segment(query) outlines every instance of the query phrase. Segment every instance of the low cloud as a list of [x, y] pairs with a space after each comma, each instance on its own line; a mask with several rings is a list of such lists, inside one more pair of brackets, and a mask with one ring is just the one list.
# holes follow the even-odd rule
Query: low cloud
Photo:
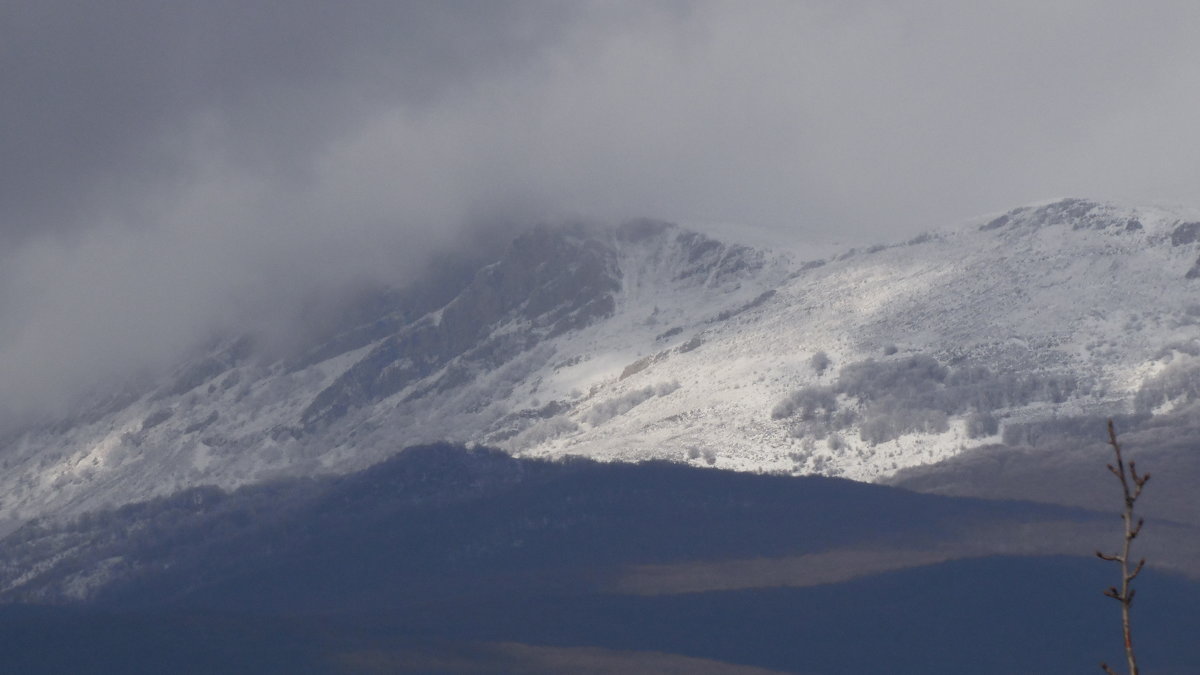
[[338, 295], [327, 290], [372, 282], [402, 283], [418, 274], [434, 252], [464, 246], [483, 228], [575, 216], [605, 220], [650, 216], [701, 224], [744, 224], [784, 242], [894, 240], [971, 216], [1057, 195], [1200, 203], [1200, 169], [1189, 150], [1198, 145], [1200, 46], [1190, 32], [1200, 13], [1191, 3], [1140, 8], [1118, 2], [1009, 3], [991, 9], [955, 3], [503, 2], [244, 3], [230, 2], [8, 3], [0, 12], [0, 357], [0, 416], [61, 408], [87, 387], [171, 362], [195, 345], [225, 331], [286, 332], [307, 304]]

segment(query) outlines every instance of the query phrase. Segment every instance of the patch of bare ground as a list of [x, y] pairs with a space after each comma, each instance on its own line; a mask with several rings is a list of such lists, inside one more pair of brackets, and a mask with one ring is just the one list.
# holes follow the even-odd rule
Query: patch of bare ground
[[339, 671], [348, 675], [375, 675], [413, 673], [460, 673], [464, 674], [501, 673], [517, 675], [545, 675], [563, 673], [586, 675], [623, 675], [633, 673], [652, 675], [781, 675], [779, 671], [660, 652], [614, 650], [589, 646], [544, 646], [505, 642], [492, 643], [459, 643], [432, 645], [395, 650], [362, 651], [343, 654], [337, 660]]
[[[936, 564], [954, 560], [1002, 555], [1011, 556], [1045, 556], [1074, 555], [1090, 557], [1097, 541], [1104, 541], [1119, 529], [1119, 523], [1052, 521], [1053, 522], [991, 525], [966, 531], [956, 540], [940, 542], [925, 548], [888, 546], [846, 548], [795, 556], [628, 566], [608, 587], [609, 592], [634, 595], [665, 595], [780, 587], [806, 587], [844, 582], [860, 577]], [[1143, 546], [1153, 568], [1200, 580], [1200, 530], [1189, 526], [1160, 523], [1147, 532]]]

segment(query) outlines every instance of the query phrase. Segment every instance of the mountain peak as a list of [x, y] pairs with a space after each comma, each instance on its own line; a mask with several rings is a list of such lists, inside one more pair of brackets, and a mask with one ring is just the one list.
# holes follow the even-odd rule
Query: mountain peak
[[873, 480], [1006, 439], [1034, 443], [1063, 419], [1184, 410], [1193, 403], [1188, 372], [1200, 371], [1200, 321], [1190, 280], [1200, 276], [1200, 222], [1168, 210], [1068, 199], [1014, 209], [982, 226], [798, 265], [786, 255], [724, 242], [660, 220], [634, 220], [616, 226], [542, 225], [521, 233], [493, 259], [423, 286], [374, 294], [341, 330], [302, 351], [304, 357], [275, 362], [245, 357], [246, 344], [228, 340], [152, 387], [81, 416], [21, 433], [5, 447], [4, 512], [14, 517], [95, 508], [207, 483], [229, 487], [281, 476], [356, 470], [420, 442], [487, 442], [515, 454], [558, 458], [574, 454], [609, 460], [667, 459], [740, 470], [818, 473]]
[[1170, 237], [1174, 246], [1195, 241], [1194, 232], [1200, 228], [1200, 212], [1180, 207], [1171, 208], [1135, 206], [1078, 198], [1066, 198], [1057, 200], [1014, 208], [977, 227], [981, 231], [1024, 232], [1058, 226], [1078, 230], [1090, 230], [1118, 234], [1144, 232], [1153, 238]]

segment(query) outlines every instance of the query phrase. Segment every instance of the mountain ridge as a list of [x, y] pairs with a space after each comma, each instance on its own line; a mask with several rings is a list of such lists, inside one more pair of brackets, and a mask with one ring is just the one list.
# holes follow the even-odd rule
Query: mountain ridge
[[[1150, 415], [1188, 408], [1196, 399], [1191, 373], [1200, 359], [1200, 305], [1189, 300], [1200, 256], [1200, 218], [1194, 213], [1065, 199], [922, 235], [900, 244], [872, 246], [817, 260], [723, 242], [669, 223], [642, 219], [611, 228], [585, 225], [541, 226], [519, 234], [495, 260], [463, 273], [439, 296], [377, 293], [357, 321], [289, 359], [265, 360], [243, 338], [232, 338], [141, 393], [119, 394], [90, 413], [20, 434], [3, 448], [3, 513], [10, 518], [88, 511], [203, 484], [231, 487], [278, 477], [357, 470], [410, 445], [441, 440], [488, 443], [520, 455], [551, 458], [574, 454], [614, 460], [667, 459], [749, 471], [817, 473], [878, 481], [906, 467], [930, 466], [1037, 424], [1127, 414]], [[895, 391], [864, 385], [883, 378]]]

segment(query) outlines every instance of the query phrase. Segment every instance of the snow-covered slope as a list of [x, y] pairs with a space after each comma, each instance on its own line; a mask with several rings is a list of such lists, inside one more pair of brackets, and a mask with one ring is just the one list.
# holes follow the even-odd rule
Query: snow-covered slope
[[660, 457], [740, 469], [834, 474], [870, 481], [1001, 438], [1026, 443], [1056, 420], [1091, 415], [1148, 414], [1187, 404], [1200, 392], [1200, 278], [1200, 214], [1066, 200], [1022, 209], [899, 244], [849, 251], [829, 260], [810, 260], [723, 243], [669, 224], [643, 220], [610, 229], [579, 226], [531, 229], [465, 282], [448, 303], [398, 294], [298, 357], [267, 361], [245, 340], [230, 340], [146, 391], [113, 397], [72, 418], [16, 433], [1, 449], [0, 512], [7, 517], [88, 510], [206, 483], [231, 486], [280, 476], [362, 468], [408, 445], [441, 439], [497, 445], [515, 453], [542, 456], [578, 455], [625, 460]]

